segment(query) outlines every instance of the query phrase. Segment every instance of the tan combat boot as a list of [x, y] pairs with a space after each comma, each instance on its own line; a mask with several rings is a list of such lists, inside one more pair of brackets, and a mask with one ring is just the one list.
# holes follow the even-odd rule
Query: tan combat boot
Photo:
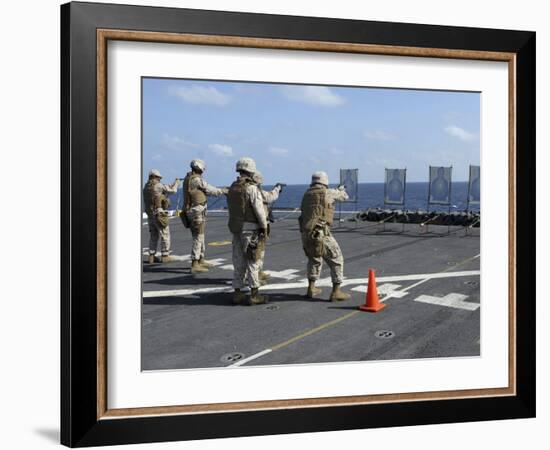
[[330, 301], [334, 302], [337, 301], [342, 301], [346, 300], [350, 298], [349, 294], [343, 292], [340, 288], [340, 284], [333, 284], [333, 288], [330, 297]]
[[214, 265], [210, 263], [207, 262], [204, 258], [205, 257], [201, 257], [198, 261], [199, 264], [204, 267], [208, 269], [214, 267]]
[[306, 297], [311, 298], [313, 298], [317, 295], [321, 294], [322, 290], [319, 288], [315, 287], [315, 281], [313, 280], [309, 280], [308, 283], [308, 287], [306, 295]]
[[201, 273], [208, 272], [208, 268], [204, 267], [199, 264], [199, 260], [193, 260], [192, 262], [191, 269], [191, 273]]
[[149, 254], [148, 259], [148, 263], [150, 264], [154, 264], [155, 262], [155, 255], [153, 254]]
[[243, 303], [246, 298], [246, 295], [239, 289], [235, 289], [233, 293], [233, 304], [237, 304], [236, 305]]
[[162, 263], [167, 263], [174, 262], [175, 260], [172, 256], [168, 255], [162, 255], [161, 260]]
[[259, 274], [259, 280], [262, 281], [266, 281], [270, 279], [271, 277], [270, 275], [263, 271], [260, 271]]
[[252, 288], [248, 304], [251, 305], [263, 304], [268, 302], [268, 296], [259, 294], [258, 289], [259, 288]]

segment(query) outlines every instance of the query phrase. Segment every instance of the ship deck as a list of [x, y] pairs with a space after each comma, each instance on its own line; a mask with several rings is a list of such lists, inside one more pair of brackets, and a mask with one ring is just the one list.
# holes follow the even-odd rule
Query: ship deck
[[[329, 268], [324, 266], [319, 285], [323, 291], [318, 299], [306, 299], [306, 258], [302, 249], [296, 214], [276, 213], [267, 247], [264, 268], [272, 277], [261, 290], [270, 297], [267, 305], [245, 306], [232, 304], [231, 235], [227, 229], [225, 213], [210, 212], [206, 231], [206, 259], [215, 265], [208, 273], [190, 274], [191, 233], [174, 217], [170, 222], [173, 254], [178, 261], [164, 264], [143, 264], [142, 339], [142, 370], [163, 370], [220, 367], [234, 365], [249, 366], [450, 357], [474, 357], [480, 355], [480, 258], [479, 228], [467, 231], [462, 227], [429, 226], [427, 231], [418, 225], [387, 224], [383, 226], [372, 222], [341, 222], [334, 226], [333, 233], [343, 252], [345, 259], [343, 288], [352, 295], [350, 300], [335, 303], [328, 301], [331, 286]], [[364, 303], [369, 268], [375, 269], [378, 292], [386, 307], [377, 313], [360, 312], [357, 307]], [[148, 245], [148, 228], [145, 222], [142, 227], [142, 248]]]

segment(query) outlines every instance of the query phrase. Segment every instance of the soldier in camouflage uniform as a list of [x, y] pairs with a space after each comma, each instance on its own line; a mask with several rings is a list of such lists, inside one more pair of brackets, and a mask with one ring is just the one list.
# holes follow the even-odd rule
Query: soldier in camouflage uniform
[[168, 194], [172, 194], [177, 192], [178, 182], [177, 178], [171, 185], [167, 185], [160, 182], [162, 177], [158, 170], [154, 169], [149, 172], [149, 178], [143, 190], [143, 196], [145, 211], [147, 215], [150, 235], [148, 262], [152, 264], [155, 260], [159, 237], [161, 240], [161, 260], [163, 263], [172, 261], [170, 254], [170, 233], [167, 210], [169, 206]]
[[307, 297], [312, 298], [321, 293], [321, 289], [315, 287], [315, 282], [319, 279], [323, 260], [329, 265], [333, 287], [330, 297], [330, 301], [340, 301], [348, 299], [350, 295], [341, 291], [340, 286], [343, 280], [343, 270], [344, 260], [340, 247], [332, 235], [330, 230], [333, 220], [335, 201], [342, 201], [349, 198], [342, 185], [337, 189], [328, 189], [328, 175], [324, 172], [315, 172], [312, 177], [312, 181], [310, 187], [303, 196], [301, 207], [302, 212], [299, 221], [304, 251], [308, 258], [307, 271], [308, 282]]
[[[267, 218], [261, 191], [252, 178], [256, 170], [255, 161], [246, 157], [238, 160], [236, 166], [239, 176], [229, 189], [227, 200], [229, 213], [229, 219], [228, 226], [233, 236], [232, 245], [232, 257], [234, 269], [233, 284], [234, 290], [233, 303], [238, 304], [246, 302], [250, 305], [266, 303], [269, 299], [258, 292], [260, 286], [259, 271], [262, 264], [262, 256], [267, 236]], [[252, 292], [248, 300], [242, 290], [245, 285], [245, 278]]]
[[203, 177], [203, 173], [206, 169], [205, 162], [199, 159], [195, 159], [190, 162], [191, 171], [184, 177], [183, 185], [184, 203], [182, 212], [179, 214], [185, 226], [191, 230], [192, 238], [191, 261], [192, 259], [191, 272], [194, 273], [206, 272], [212, 265], [206, 262], [205, 257], [205, 235], [207, 204], [207, 196], [218, 196], [227, 194], [228, 188], [218, 188], [208, 184]]
[[[265, 211], [269, 222], [269, 211], [270, 205], [274, 203], [278, 199], [279, 195], [282, 191], [283, 187], [281, 183], [277, 183], [271, 191], [264, 191], [262, 185], [264, 180], [261, 172], [257, 171], [252, 177], [258, 186], [261, 192]], [[264, 284], [270, 277], [270, 275], [263, 271], [263, 265], [265, 257], [265, 250], [264, 248], [261, 258], [261, 265], [259, 269], [259, 278], [261, 283]], [[269, 230], [270, 226], [268, 222], [268, 228], [267, 235], [269, 236], [270, 232]]]

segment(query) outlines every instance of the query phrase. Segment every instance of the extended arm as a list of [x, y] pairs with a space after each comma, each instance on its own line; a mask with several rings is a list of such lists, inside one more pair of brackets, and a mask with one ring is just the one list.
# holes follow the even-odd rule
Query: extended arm
[[162, 184], [162, 192], [165, 194], [175, 194], [177, 191], [179, 180], [176, 179], [173, 183], [169, 185], [167, 184]]
[[227, 194], [227, 188], [218, 188], [209, 184], [204, 179], [200, 178], [197, 182], [197, 184], [196, 188], [197, 188], [203, 191], [206, 195], [211, 196], [218, 196], [222, 195]]
[[270, 204], [274, 202], [278, 199], [281, 188], [278, 184], [271, 191], [266, 191], [262, 190], [262, 193], [266, 203]]
[[341, 188], [342, 189], [327, 189], [327, 194], [332, 201], [344, 201], [349, 199], [349, 197], [345, 189]]

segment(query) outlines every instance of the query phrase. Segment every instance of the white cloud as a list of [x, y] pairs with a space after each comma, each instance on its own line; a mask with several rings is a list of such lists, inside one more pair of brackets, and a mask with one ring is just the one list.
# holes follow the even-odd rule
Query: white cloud
[[151, 157], [151, 159], [154, 161], [159, 161], [163, 160], [163, 156], [160, 154], [156, 154]]
[[281, 91], [284, 97], [289, 100], [317, 106], [331, 107], [340, 106], [345, 102], [344, 98], [331, 91], [329, 88], [322, 86], [286, 86], [281, 88]]
[[461, 140], [466, 142], [475, 140], [477, 137], [477, 135], [473, 133], [468, 132], [462, 128], [459, 127], [454, 125], [451, 125], [444, 128], [444, 129], [448, 134]]
[[167, 89], [169, 93], [177, 97], [186, 103], [197, 104], [202, 104], [223, 107], [230, 103], [232, 99], [230, 96], [221, 92], [212, 86], [206, 87], [194, 85], [189, 87], [183, 86], [172, 86]]
[[368, 139], [375, 140], [386, 141], [390, 140], [395, 139], [395, 136], [390, 133], [383, 131], [379, 130], [375, 130], [377, 131], [368, 131], [364, 132], [364, 136]]
[[330, 148], [329, 151], [332, 155], [339, 156], [343, 155], [345, 153], [342, 149], [336, 148]]
[[270, 147], [268, 150], [269, 153], [276, 156], [284, 156], [288, 155], [289, 151], [288, 149], [277, 147]]
[[210, 144], [208, 147], [215, 153], [220, 156], [227, 157], [234, 156], [234, 153], [232, 147], [222, 144]]
[[183, 150], [187, 148], [194, 148], [198, 147], [198, 145], [177, 136], [171, 136], [167, 134], [163, 134], [161, 142], [162, 146], [170, 150]]

